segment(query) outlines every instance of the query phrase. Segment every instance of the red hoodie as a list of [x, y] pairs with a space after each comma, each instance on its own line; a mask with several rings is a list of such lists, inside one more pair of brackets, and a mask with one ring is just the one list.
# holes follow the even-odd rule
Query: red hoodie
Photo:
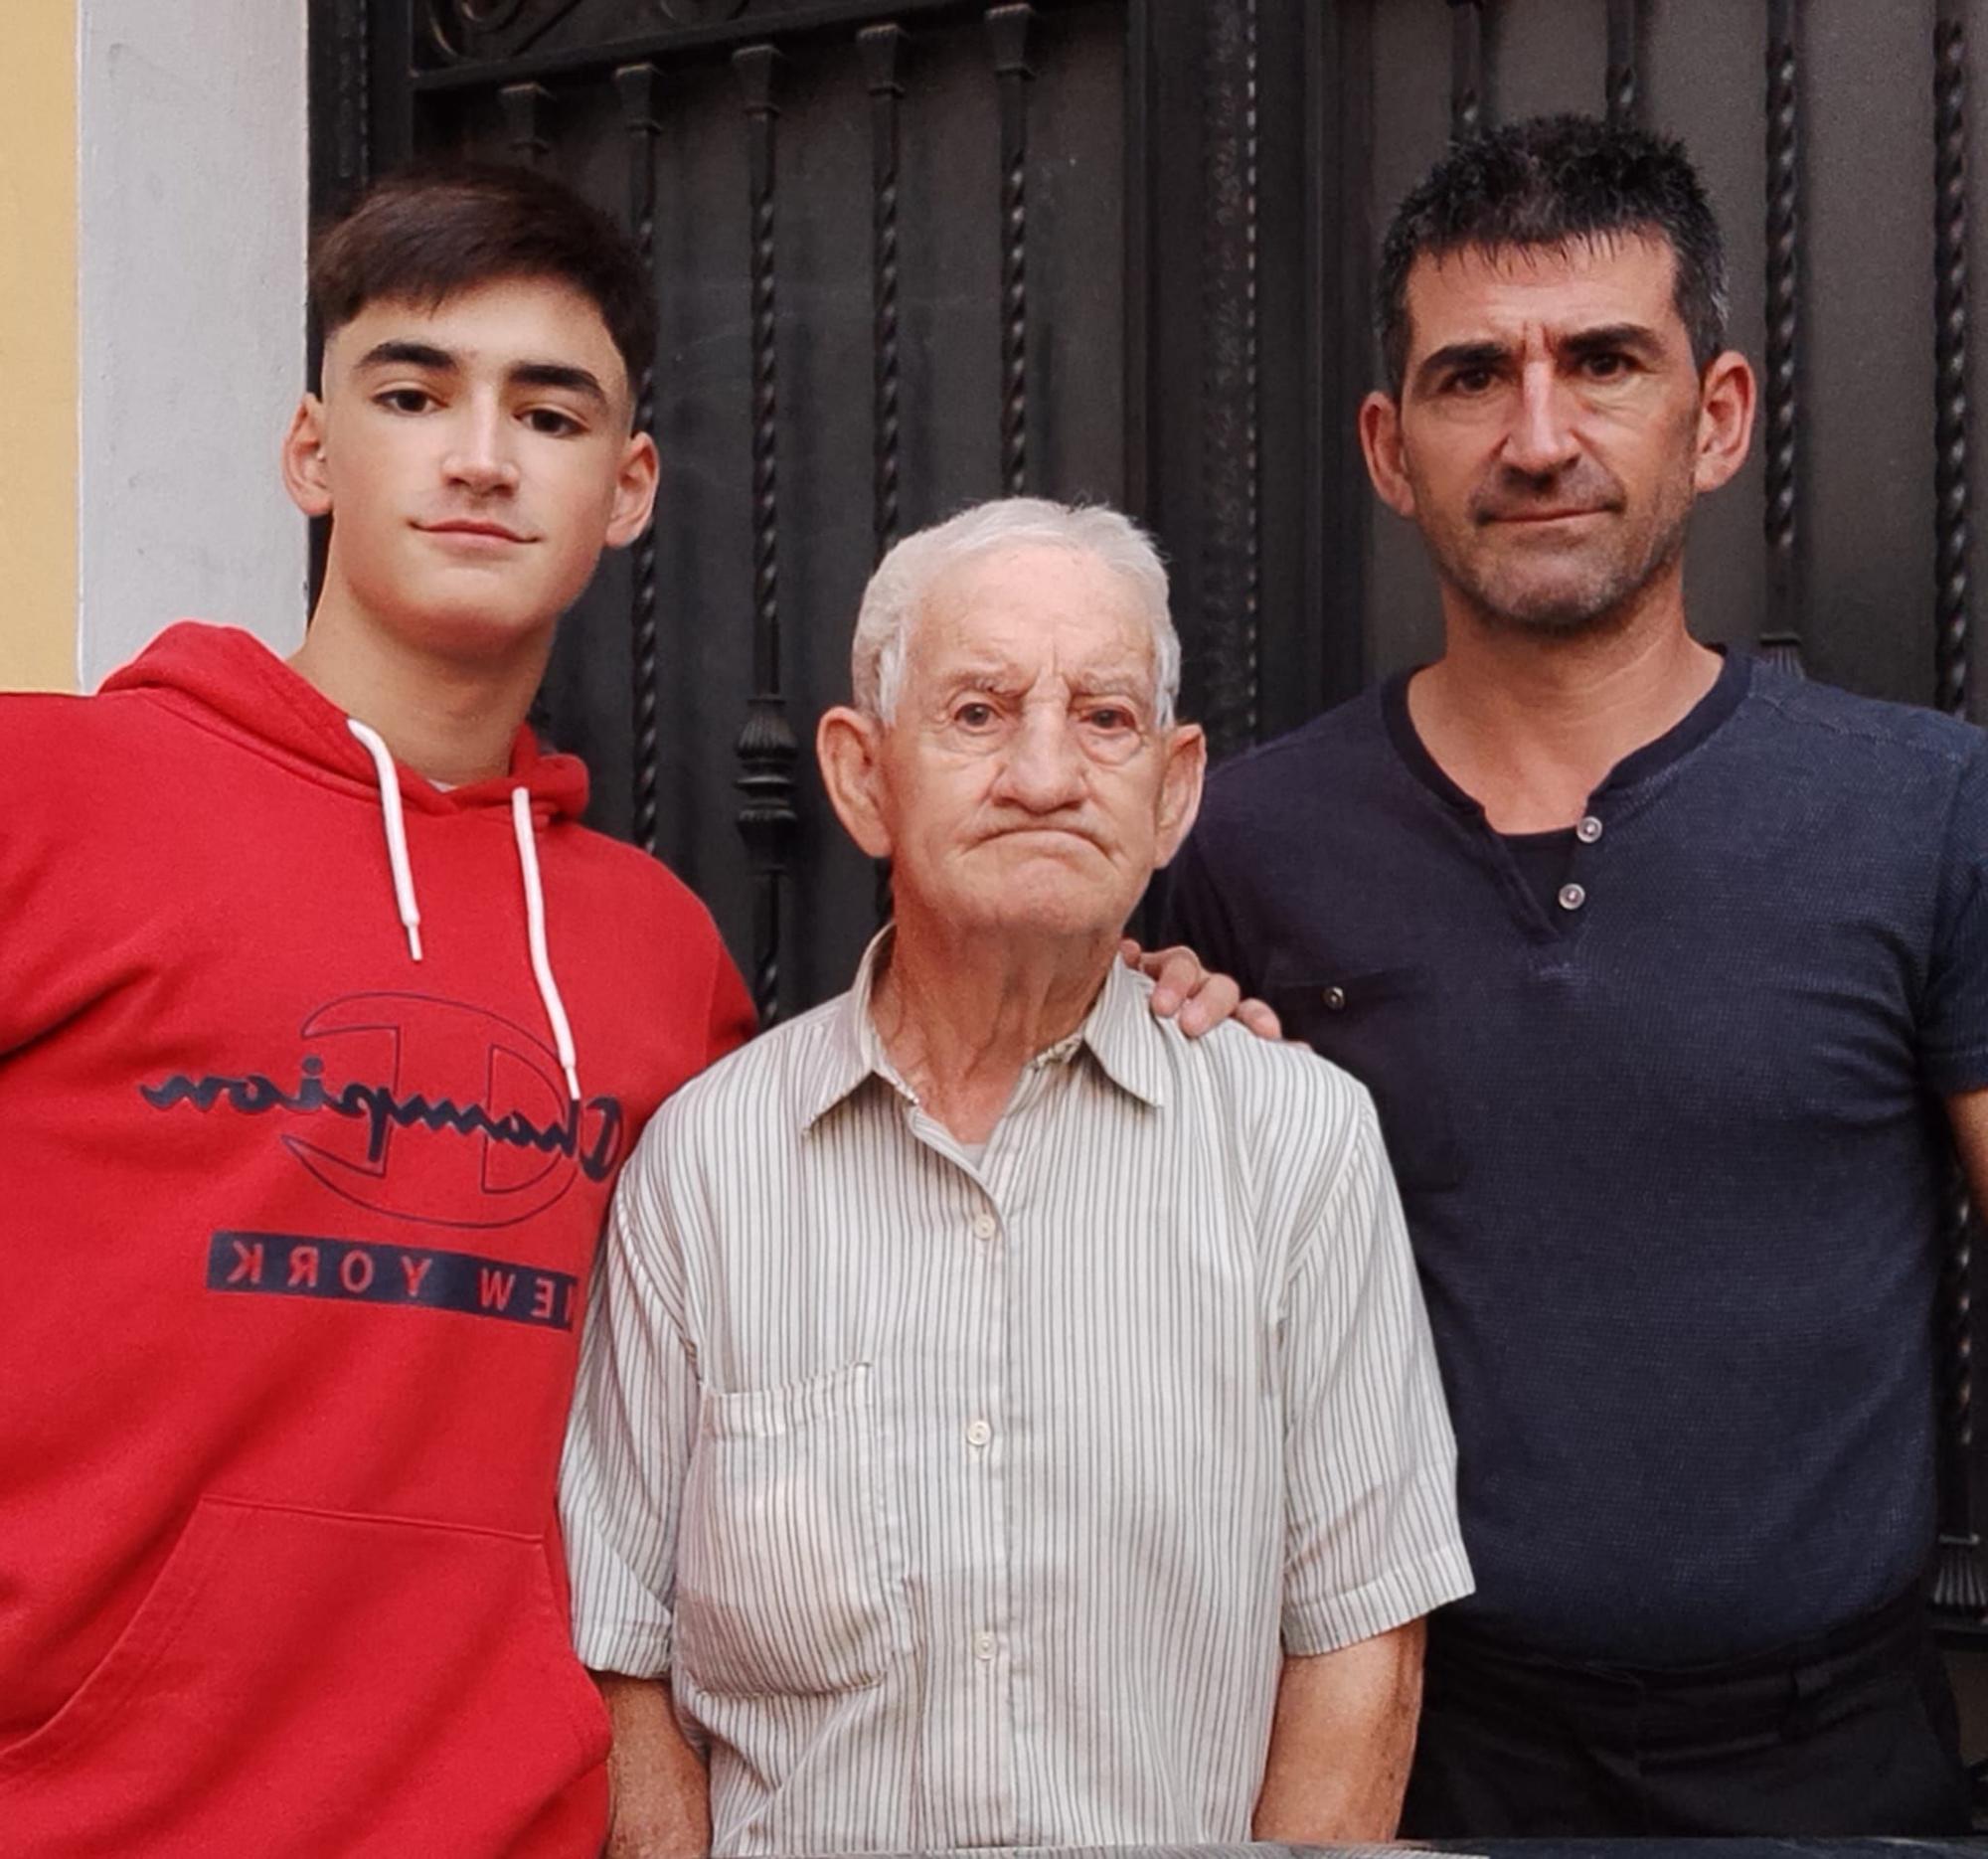
[[[554, 1492], [585, 1281], [613, 1175], [658, 1100], [748, 1031], [746, 994], [703, 907], [656, 862], [580, 826], [584, 769], [518, 737], [510, 776], [445, 792], [402, 769], [392, 809], [372, 755], [337, 710], [246, 633], [183, 623], [89, 698], [0, 697], [10, 774], [0, 836], [0, 1850], [38, 1855], [591, 1855], [605, 1831], [605, 1715], [570, 1648]], [[532, 891], [544, 899], [545, 976], [534, 973]], [[405, 855], [389, 855], [393, 814], [404, 816]]]

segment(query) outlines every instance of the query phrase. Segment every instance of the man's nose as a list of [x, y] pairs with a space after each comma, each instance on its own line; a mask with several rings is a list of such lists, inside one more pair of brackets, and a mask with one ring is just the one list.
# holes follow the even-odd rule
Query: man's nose
[[1083, 798], [1085, 761], [1069, 718], [1059, 708], [1046, 706], [1026, 712], [1008, 747], [1001, 772], [999, 796], [1033, 812], [1052, 812], [1077, 803]]
[[501, 409], [471, 406], [463, 408], [443, 466], [449, 479], [476, 494], [486, 494], [515, 488], [518, 478], [517, 464], [509, 442], [511, 427]]
[[1504, 445], [1504, 461], [1516, 470], [1535, 476], [1550, 475], [1573, 461], [1578, 449], [1574, 430], [1574, 404], [1570, 393], [1550, 359], [1525, 365], [1520, 374], [1518, 400]]

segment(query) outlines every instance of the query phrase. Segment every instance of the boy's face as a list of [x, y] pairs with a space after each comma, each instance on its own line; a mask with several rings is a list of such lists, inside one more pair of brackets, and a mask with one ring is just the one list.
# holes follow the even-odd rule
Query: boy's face
[[305, 396], [284, 443], [284, 468], [291, 496], [307, 514], [335, 516], [319, 616], [346, 615], [419, 649], [459, 659], [543, 648], [558, 617], [584, 590], [602, 547], [631, 543], [647, 524], [657, 479], [654, 444], [630, 429], [631, 391], [623, 363], [594, 304], [557, 279], [494, 280], [430, 305], [388, 299], [371, 302], [326, 340], [322, 398]]

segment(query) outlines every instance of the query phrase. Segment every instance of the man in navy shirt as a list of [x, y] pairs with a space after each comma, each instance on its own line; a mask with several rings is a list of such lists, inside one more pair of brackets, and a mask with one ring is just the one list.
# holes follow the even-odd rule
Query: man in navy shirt
[[1979, 734], [1942, 717], [1854, 698], [1696, 643], [1687, 631], [1681, 562], [1691, 504], [1740, 468], [1755, 410], [1752, 372], [1726, 344], [1720, 233], [1682, 149], [1628, 128], [1556, 117], [1456, 147], [1401, 207], [1383, 254], [1379, 312], [1388, 386], [1363, 405], [1360, 433], [1377, 490], [1424, 535], [1441, 584], [1444, 653], [1220, 773], [1171, 890], [1172, 929], [1373, 1089], [1406, 1202], [1459, 1437], [1462, 1516], [1479, 1592], [1431, 1621], [1424, 1720], [1403, 1830], [1420, 1835], [1943, 1832], [1966, 1826], [1950, 1701], [1924, 1629], [1923, 1583], [1933, 1540], [1935, 1230], [1953, 1137], [1979, 1197], [1988, 1184], [1988, 770]]

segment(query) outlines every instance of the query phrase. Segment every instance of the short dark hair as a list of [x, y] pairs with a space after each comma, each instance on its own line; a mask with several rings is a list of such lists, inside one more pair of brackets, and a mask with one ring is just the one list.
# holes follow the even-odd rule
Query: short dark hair
[[566, 283], [594, 302], [634, 384], [652, 361], [657, 334], [652, 282], [631, 243], [610, 219], [559, 180], [524, 167], [459, 162], [407, 169], [382, 179], [314, 240], [309, 270], [310, 301], [328, 337], [376, 300], [403, 300], [432, 305], [478, 285], [509, 278], [544, 278]]
[[1726, 346], [1727, 278], [1722, 236], [1703, 187], [1681, 143], [1635, 127], [1571, 113], [1527, 119], [1455, 144], [1401, 203], [1385, 237], [1376, 284], [1376, 329], [1390, 393], [1400, 397], [1408, 347], [1407, 284], [1415, 258], [1515, 247], [1559, 247], [1593, 240], [1652, 234], [1669, 244], [1675, 258], [1674, 300], [1700, 371]]

